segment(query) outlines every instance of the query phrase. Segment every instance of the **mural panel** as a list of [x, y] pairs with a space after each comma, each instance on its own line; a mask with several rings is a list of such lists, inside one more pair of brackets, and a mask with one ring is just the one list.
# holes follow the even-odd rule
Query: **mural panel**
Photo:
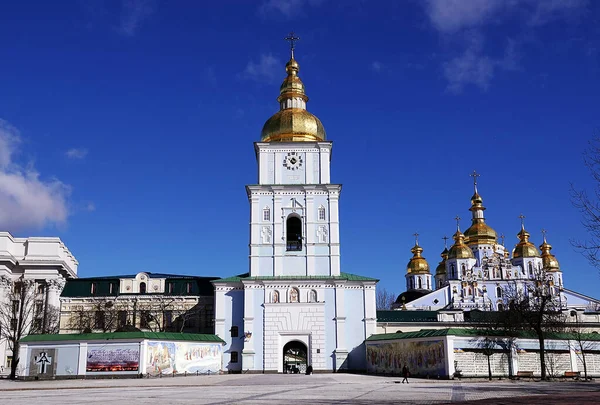
[[153, 341], [155, 342], [148, 342], [147, 355], [147, 363], [146, 373], [151, 374], [196, 373], [216, 372], [221, 369], [222, 355], [222, 348], [221, 344], [178, 342]]
[[86, 367], [86, 372], [137, 372], [139, 368], [139, 345], [111, 345], [110, 346], [104, 345], [88, 345], [88, 355]]
[[448, 374], [445, 369], [445, 353], [443, 340], [436, 340], [432, 341], [423, 341], [417, 342], [405, 341], [378, 343], [368, 343], [367, 348], [367, 371], [373, 373], [389, 373], [400, 374], [404, 365], [407, 365], [411, 374], [415, 375], [444, 376]]

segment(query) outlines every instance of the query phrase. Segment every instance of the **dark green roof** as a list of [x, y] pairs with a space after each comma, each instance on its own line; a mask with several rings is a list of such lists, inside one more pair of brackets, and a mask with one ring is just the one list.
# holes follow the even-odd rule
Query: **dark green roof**
[[[135, 278], [135, 275], [127, 275], [123, 276], [97, 277], [71, 279], [67, 281], [60, 297], [113, 297], [127, 295], [143, 295], [138, 293], [123, 293], [119, 292], [120, 286], [120, 279], [128, 279]], [[147, 295], [208, 296], [214, 296], [214, 288], [210, 282], [219, 278], [215, 277], [205, 277], [181, 275], [170, 275], [155, 273], [147, 273], [150, 280], [159, 278], [166, 279], [165, 286], [165, 292], [159, 292], [147, 291]], [[191, 289], [188, 293], [187, 284], [191, 282]], [[91, 293], [92, 288], [92, 284], [94, 284], [95, 295]], [[172, 293], [169, 293], [169, 285], [172, 285]]]
[[[377, 334], [370, 336], [366, 341], [378, 341], [385, 340], [406, 339], [446, 336], [450, 335], [455, 336], [465, 336], [469, 337], [486, 336], [486, 333], [475, 329], [463, 328], [447, 328], [445, 329], [423, 329], [418, 331], [399, 333]], [[574, 334], [570, 333], [548, 333], [544, 336], [548, 339], [553, 339], [566, 340], [575, 338]], [[590, 333], [582, 336], [582, 340], [589, 341], [600, 341], [600, 334], [594, 333]], [[522, 331], [517, 334], [522, 338], [537, 338], [533, 332]], [[503, 332], [499, 330], [497, 331], [488, 331], [487, 336], [506, 336]]]
[[264, 281], [273, 280], [333, 280], [362, 281], [379, 281], [378, 279], [347, 273], [341, 272], [339, 276], [264, 276], [250, 277], [248, 273], [241, 274], [236, 276], [214, 280], [211, 282], [240, 282], [243, 280], [266, 280]]
[[376, 312], [377, 318], [377, 322], [437, 322], [437, 311], [423, 311], [413, 310], [409, 311], [405, 310], [379, 310]]
[[121, 340], [125, 339], [129, 340], [134, 339], [143, 340], [141, 339], [160, 340], [185, 341], [210, 342], [216, 342], [225, 343], [221, 338], [213, 334], [197, 334], [169, 332], [150, 332], [139, 331], [135, 332], [123, 332], [101, 333], [65, 334], [49, 334], [29, 335], [19, 340], [22, 342], [42, 342], [65, 341], [83, 341], [106, 340]]

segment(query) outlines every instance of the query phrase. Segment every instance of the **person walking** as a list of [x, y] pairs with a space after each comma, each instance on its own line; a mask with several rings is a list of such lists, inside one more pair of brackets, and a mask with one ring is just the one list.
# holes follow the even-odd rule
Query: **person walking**
[[408, 365], [404, 365], [402, 369], [402, 373], [403, 377], [402, 383], [406, 382], [407, 384], [409, 383], [408, 379], [410, 372], [409, 374], [409, 370], [407, 366]]

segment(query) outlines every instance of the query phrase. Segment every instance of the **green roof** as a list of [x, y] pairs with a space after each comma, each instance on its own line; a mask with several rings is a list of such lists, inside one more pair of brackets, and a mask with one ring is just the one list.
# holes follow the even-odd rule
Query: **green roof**
[[341, 272], [339, 276], [262, 276], [250, 277], [248, 273], [241, 274], [236, 276], [214, 280], [211, 282], [240, 282], [243, 280], [266, 280], [264, 281], [273, 280], [336, 280], [359, 281], [373, 281], [378, 282], [378, 279], [347, 273]]
[[414, 310], [408, 311], [404, 310], [379, 310], [376, 312], [377, 318], [377, 322], [437, 322], [437, 311], [422, 311]]
[[[475, 337], [488, 335], [505, 336], [502, 330], [485, 332], [467, 328], [447, 328], [445, 329], [424, 329], [417, 331], [398, 333], [378, 334], [372, 335], [366, 340], [369, 341], [394, 340], [399, 339], [408, 339], [445, 336], [452, 335], [452, 336]], [[570, 333], [547, 333], [545, 337], [548, 339], [566, 340], [575, 338], [574, 334]], [[594, 333], [590, 333], [582, 336], [582, 340], [589, 341], [600, 341], [600, 334]], [[522, 338], [528, 338], [535, 339], [538, 337], [535, 334], [528, 331], [521, 331], [518, 335]]]
[[26, 343], [31, 342], [77, 341], [110, 340], [121, 340], [140, 339], [185, 341], [208, 342], [214, 342], [225, 343], [221, 338], [213, 334], [197, 334], [187, 333], [165, 332], [153, 332], [138, 331], [134, 332], [123, 332], [101, 333], [65, 334], [49, 334], [29, 335], [19, 340]]

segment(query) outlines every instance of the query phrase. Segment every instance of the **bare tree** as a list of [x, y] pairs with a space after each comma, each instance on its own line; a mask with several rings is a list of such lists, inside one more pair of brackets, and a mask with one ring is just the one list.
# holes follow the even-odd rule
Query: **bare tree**
[[36, 293], [34, 280], [29, 280], [22, 277], [4, 289], [5, 289], [4, 299], [0, 304], [0, 339], [5, 339], [8, 345], [8, 349], [12, 351], [12, 361], [9, 379], [15, 379], [20, 358], [19, 355], [20, 339], [27, 335], [31, 330], [35, 318], [36, 304]]
[[581, 321], [580, 316], [576, 311], [571, 311], [571, 317], [574, 318], [573, 323], [568, 326], [572, 335], [572, 348], [575, 352], [577, 356], [581, 361], [584, 369], [584, 380], [587, 381], [588, 377], [586, 353], [595, 349], [596, 344], [591, 338], [591, 333], [587, 331], [585, 324]]
[[69, 329], [74, 330], [80, 333], [90, 333], [95, 330], [103, 332], [112, 332], [116, 330], [118, 326], [118, 309], [112, 299], [108, 298], [101, 298], [95, 300], [91, 306], [85, 306], [81, 305], [71, 312], [68, 325]]
[[387, 310], [391, 309], [396, 299], [396, 295], [384, 288], [377, 288], [376, 293], [376, 310]]
[[546, 379], [547, 374], [545, 340], [548, 333], [564, 331], [565, 325], [565, 316], [562, 311], [559, 289], [552, 284], [553, 277], [543, 270], [539, 270], [534, 274], [534, 278], [524, 281], [513, 281], [504, 289], [503, 298], [507, 311], [499, 312], [503, 315], [502, 324], [510, 329], [533, 333], [538, 339], [540, 354], [541, 378]]
[[587, 167], [594, 182], [593, 190], [580, 189], [576, 188], [574, 184], [571, 184], [571, 199], [572, 203], [580, 212], [582, 216], [582, 223], [588, 233], [588, 240], [571, 239], [571, 244], [584, 255], [593, 266], [600, 270], [600, 131], [589, 143], [588, 149], [584, 153], [584, 164]]

